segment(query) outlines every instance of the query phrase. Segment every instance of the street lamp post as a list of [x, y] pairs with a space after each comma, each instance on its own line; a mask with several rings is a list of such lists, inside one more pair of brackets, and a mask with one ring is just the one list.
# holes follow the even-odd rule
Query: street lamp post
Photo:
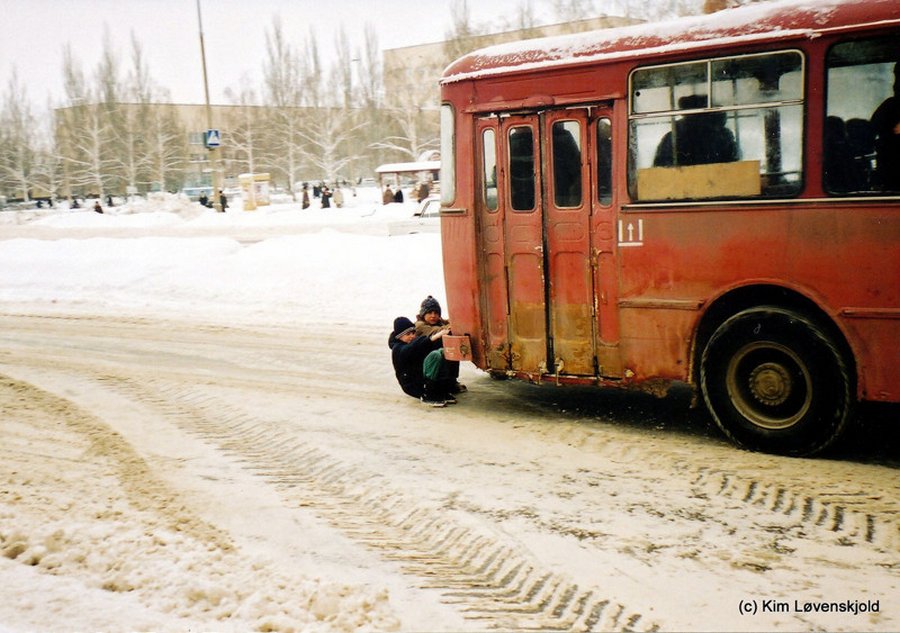
[[[206, 115], [208, 130], [213, 130], [212, 110], [210, 102], [204, 40], [200, 0], [196, 0], [198, 19], [200, 45], [205, 96]], [[219, 146], [211, 147], [207, 146], [212, 171], [213, 201], [216, 211], [224, 211], [220, 200], [219, 193], [222, 189], [221, 176], [219, 168]]]

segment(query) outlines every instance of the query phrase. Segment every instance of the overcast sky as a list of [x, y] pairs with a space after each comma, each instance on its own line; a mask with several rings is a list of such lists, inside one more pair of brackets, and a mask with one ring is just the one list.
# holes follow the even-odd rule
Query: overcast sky
[[[170, 90], [175, 102], [202, 103], [204, 99], [197, 10], [197, 0], [0, 0], [0, 91], [5, 94], [13, 67], [27, 87], [27, 95], [43, 110], [50, 95], [57, 103], [62, 97], [62, 50], [68, 42], [87, 77], [93, 74], [103, 48], [104, 28], [108, 26], [114, 49], [119, 52], [123, 72], [130, 64], [130, 36], [133, 31], [143, 48], [150, 74], [157, 84]], [[211, 98], [214, 103], [227, 102], [223, 90], [239, 88], [242, 74], [259, 77], [265, 57], [265, 32], [271, 29], [274, 15], [280, 15], [284, 33], [301, 41], [313, 25], [322, 54], [331, 55], [337, 27], [343, 23], [353, 49], [362, 47], [361, 36], [367, 22], [376, 27], [381, 48], [392, 48], [443, 40], [450, 23], [450, 0], [200, 0]], [[498, 22], [521, 3], [517, 0], [469, 0], [468, 4], [475, 23]]]

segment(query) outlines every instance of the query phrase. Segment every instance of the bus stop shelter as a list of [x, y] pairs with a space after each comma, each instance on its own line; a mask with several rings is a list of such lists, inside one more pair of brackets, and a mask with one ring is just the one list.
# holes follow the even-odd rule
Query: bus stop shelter
[[439, 172], [442, 161], [436, 160], [430, 161], [421, 161], [383, 164], [377, 167], [375, 171], [379, 180], [379, 187], [383, 190], [386, 184], [394, 186], [401, 185], [404, 178], [420, 182], [424, 181], [434, 183], [439, 181]]

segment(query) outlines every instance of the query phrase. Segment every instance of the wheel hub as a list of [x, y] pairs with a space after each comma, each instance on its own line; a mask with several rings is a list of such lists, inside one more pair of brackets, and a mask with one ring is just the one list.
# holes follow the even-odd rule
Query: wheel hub
[[778, 406], [786, 401], [792, 390], [792, 379], [789, 373], [782, 365], [769, 362], [760, 365], [752, 370], [749, 377], [749, 385], [750, 391], [754, 398], [763, 405], [772, 406]]

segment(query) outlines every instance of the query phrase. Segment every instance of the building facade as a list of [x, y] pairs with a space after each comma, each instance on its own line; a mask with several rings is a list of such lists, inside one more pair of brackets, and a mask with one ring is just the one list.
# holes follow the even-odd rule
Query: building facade
[[[445, 67], [463, 53], [494, 44], [525, 39], [622, 26], [637, 22], [631, 19], [610, 16], [382, 51], [384, 97], [374, 112], [342, 108], [292, 108], [288, 110], [256, 105], [211, 105], [209, 117], [204, 104], [102, 104], [73, 106], [55, 110], [56, 147], [61, 167], [57, 182], [45, 187], [57, 191], [56, 197], [111, 195], [157, 191], [197, 190], [214, 186], [213, 170], [218, 169], [223, 187], [236, 186], [241, 173], [270, 172], [274, 187], [292, 190], [304, 181], [356, 180], [374, 175], [375, 166], [383, 162], [412, 160], [437, 146], [439, 135], [439, 80]], [[219, 130], [221, 145], [214, 154], [205, 146], [206, 134], [209, 127]], [[382, 143], [369, 137], [373, 131], [385, 139], [400, 139]]]

